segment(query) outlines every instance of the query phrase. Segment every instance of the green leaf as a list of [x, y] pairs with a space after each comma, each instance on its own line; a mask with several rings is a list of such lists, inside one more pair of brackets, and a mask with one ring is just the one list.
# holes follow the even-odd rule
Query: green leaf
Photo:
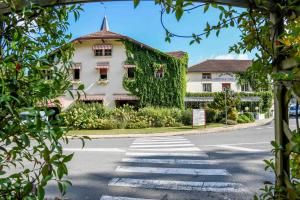
[[133, 0], [134, 4], [134, 8], [135, 8], [139, 5], [140, 1], [141, 0]]
[[206, 13], [208, 11], [209, 7], [209, 3], [205, 3], [207, 4], [204, 6], [204, 13]]
[[68, 162], [73, 158], [74, 154], [74, 153], [71, 154], [64, 157], [63, 162]]
[[180, 8], [176, 9], [176, 13], [175, 13], [177, 21], [179, 21], [181, 18], [183, 14], [183, 10], [182, 7], [178, 7]]
[[38, 198], [39, 200], [43, 200], [45, 196], [45, 191], [43, 187], [42, 186], [38, 186], [37, 192]]

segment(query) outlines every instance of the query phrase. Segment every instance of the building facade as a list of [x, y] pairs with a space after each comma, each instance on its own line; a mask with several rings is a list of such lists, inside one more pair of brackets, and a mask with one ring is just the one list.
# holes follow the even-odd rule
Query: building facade
[[207, 60], [205, 61], [190, 67], [187, 73], [187, 92], [191, 93], [214, 92], [221, 92], [226, 88], [231, 90], [235, 92], [251, 92], [251, 87], [247, 84], [239, 85], [236, 76], [237, 73], [241, 73], [246, 72], [247, 68], [251, 66], [251, 60]]
[[[174, 102], [174, 106], [179, 107], [184, 104], [184, 99], [185, 77], [177, 83], [178, 78], [185, 76], [187, 65], [187, 54], [181, 51], [165, 53], [151, 47], [126, 36], [109, 31], [108, 22], [106, 17], [104, 17], [100, 31], [77, 38], [73, 41], [75, 49], [74, 55], [72, 59], [73, 63], [71, 70], [70, 69], [74, 91], [82, 83], [85, 87], [85, 95], [81, 95], [80, 100], [84, 102], [99, 102], [108, 107], [113, 107], [125, 104], [139, 105], [141, 102], [142, 105], [165, 106], [172, 105], [173, 97], [166, 90], [174, 90], [174, 95], [182, 97]], [[173, 76], [171, 71], [177, 71], [180, 76]], [[149, 55], [145, 60], [141, 55]], [[165, 84], [168, 88], [162, 88]], [[161, 88], [156, 87], [161, 85]], [[134, 53], [132, 49], [135, 49]]]

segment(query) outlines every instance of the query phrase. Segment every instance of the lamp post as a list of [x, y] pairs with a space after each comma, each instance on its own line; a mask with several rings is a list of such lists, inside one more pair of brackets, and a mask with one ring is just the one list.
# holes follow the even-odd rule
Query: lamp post
[[227, 115], [227, 88], [224, 88], [225, 96], [225, 119], [226, 127], [228, 125], [227, 120], [228, 116]]

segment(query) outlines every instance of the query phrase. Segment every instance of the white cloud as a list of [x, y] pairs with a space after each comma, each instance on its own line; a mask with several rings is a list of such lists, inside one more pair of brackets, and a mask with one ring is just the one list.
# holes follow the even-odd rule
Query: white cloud
[[231, 59], [244, 60], [248, 60], [249, 58], [250, 57], [246, 54], [225, 54], [223, 55], [216, 56], [212, 59], [223, 59], [227, 60]]

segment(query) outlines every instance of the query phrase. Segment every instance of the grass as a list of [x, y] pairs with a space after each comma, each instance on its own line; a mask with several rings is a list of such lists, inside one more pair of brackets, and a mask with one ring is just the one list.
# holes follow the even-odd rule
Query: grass
[[[128, 134], [147, 134], [156, 133], [175, 132], [185, 131], [194, 130], [200, 130], [205, 129], [205, 127], [204, 126], [196, 127], [192, 128], [192, 126], [183, 126], [181, 127], [165, 127], [153, 128], [133, 129], [122, 129], [102, 130], [73, 130], [68, 132], [68, 135], [109, 135]], [[212, 124], [207, 124], [206, 128], [211, 128], [216, 127], [220, 127], [224, 126], [224, 124], [216, 123], [210, 123]]]

